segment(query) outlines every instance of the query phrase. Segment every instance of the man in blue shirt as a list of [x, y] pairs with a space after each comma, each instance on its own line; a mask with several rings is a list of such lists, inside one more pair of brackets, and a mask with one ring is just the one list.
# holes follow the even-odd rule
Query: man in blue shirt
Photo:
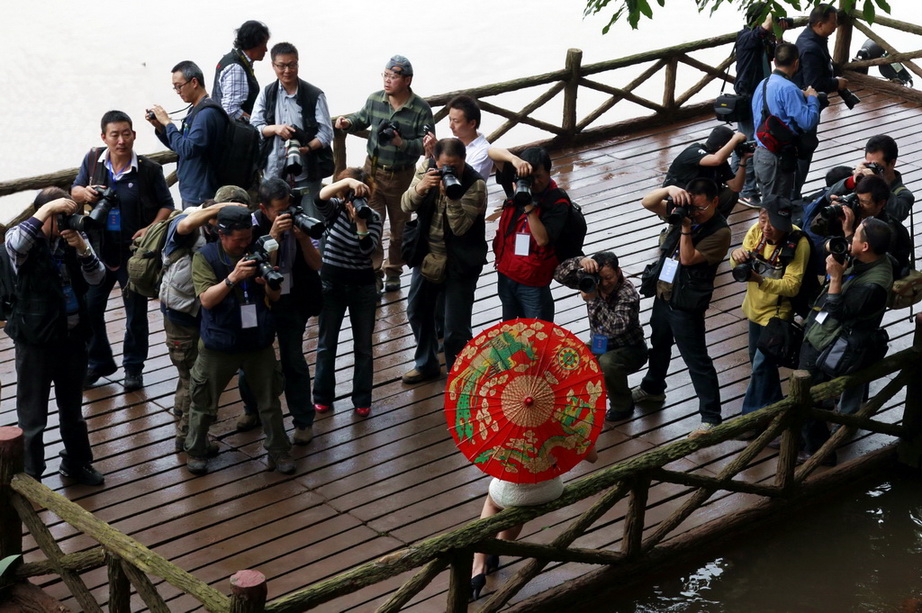
[[173, 124], [168, 113], [159, 105], [152, 106], [146, 118], [155, 128], [157, 137], [178, 156], [177, 173], [183, 208], [198, 205], [213, 195], [219, 186], [216, 171], [216, 167], [224, 138], [227, 116], [219, 104], [210, 99], [204, 87], [204, 79], [201, 69], [193, 62], [187, 60], [179, 63], [172, 70], [173, 89], [183, 101], [190, 104], [191, 110], [182, 122], [182, 129], [177, 129]]
[[790, 131], [794, 138], [788, 143], [766, 142], [759, 136], [760, 128], [756, 129], [757, 148], [754, 157], [756, 181], [763, 196], [774, 194], [791, 199], [794, 193], [798, 154], [797, 137], [814, 129], [819, 121], [820, 106], [816, 91], [810, 85], [803, 91], [791, 80], [799, 66], [799, 52], [794, 44], [782, 43], [777, 46], [775, 53], [775, 71], [757, 86], [753, 94], [752, 112], [758, 126], [763, 123], [766, 104], [768, 113], [778, 118]]
[[[136, 136], [130, 116], [115, 109], [104, 114], [101, 121], [101, 136], [106, 148], [92, 148], [85, 156], [71, 190], [71, 197], [79, 204], [96, 206], [112, 204], [103, 228], [96, 230], [91, 238], [105, 267], [105, 277], [101, 283], [90, 287], [87, 294], [88, 318], [91, 334], [88, 346], [88, 369], [84, 385], [91, 386], [101, 378], [113, 374], [117, 369], [107, 335], [105, 319], [106, 303], [116, 281], [122, 290], [122, 299], [127, 318], [124, 337], [123, 366], [125, 373], [124, 386], [127, 392], [143, 387], [142, 371], [148, 352], [147, 298], [127, 289], [127, 264], [133, 239], [143, 236], [151, 225], [168, 217], [174, 206], [161, 165], [133, 152], [133, 146]], [[107, 187], [112, 190], [107, 198], [100, 195]]]

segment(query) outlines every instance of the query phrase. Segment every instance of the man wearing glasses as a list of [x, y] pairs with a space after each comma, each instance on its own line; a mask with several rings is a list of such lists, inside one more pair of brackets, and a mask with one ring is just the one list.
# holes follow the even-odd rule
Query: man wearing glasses
[[410, 185], [419, 156], [424, 153], [423, 138], [434, 123], [431, 107], [411, 90], [413, 71], [410, 61], [403, 56], [395, 55], [387, 62], [383, 75], [384, 89], [369, 96], [363, 108], [356, 113], [336, 118], [335, 127], [350, 132], [370, 128], [367, 144], [367, 157], [364, 170], [375, 181], [376, 188], [368, 203], [386, 220], [390, 216], [390, 240], [387, 263], [383, 266], [383, 249], [379, 244], [373, 256], [380, 291], [395, 292], [400, 290], [400, 275], [404, 264], [400, 252], [404, 226], [410, 215], [401, 210], [401, 197]]
[[218, 162], [223, 141], [227, 117], [221, 106], [209, 98], [204, 86], [204, 78], [201, 70], [193, 61], [179, 62], [172, 70], [172, 87], [182, 100], [192, 106], [191, 110], [183, 120], [181, 131], [172, 123], [169, 113], [160, 105], [153, 105], [147, 114], [147, 119], [155, 128], [157, 138], [178, 155], [177, 172], [183, 209], [199, 205], [214, 194], [219, 187], [215, 167]]
[[694, 179], [685, 189], [673, 186], [653, 190], [641, 201], [644, 207], [668, 222], [671, 226], [661, 240], [659, 258], [654, 268], [656, 275], [651, 278], [645, 273], [640, 292], [647, 296], [655, 295], [650, 321], [651, 330], [649, 368], [640, 385], [631, 391], [634, 403], [661, 403], [665, 400], [666, 378], [674, 342], [686, 364], [698, 400], [702, 423], [688, 435], [691, 439], [706, 434], [722, 421], [719, 383], [713, 363], [708, 354], [705, 332], [705, 312], [709, 305], [718, 266], [729, 250], [731, 233], [725, 218], [717, 212], [719, 187], [712, 179]]
[[285, 42], [274, 45], [271, 51], [271, 62], [278, 80], [261, 90], [255, 102], [251, 123], [260, 133], [262, 138], [262, 153], [265, 159], [264, 178], [282, 178], [302, 190], [301, 204], [311, 217], [318, 217], [313, 198], [319, 194], [322, 179], [331, 175], [333, 170], [333, 156], [331, 147], [333, 130], [325, 95], [320, 89], [299, 78], [299, 55], [294, 45]]

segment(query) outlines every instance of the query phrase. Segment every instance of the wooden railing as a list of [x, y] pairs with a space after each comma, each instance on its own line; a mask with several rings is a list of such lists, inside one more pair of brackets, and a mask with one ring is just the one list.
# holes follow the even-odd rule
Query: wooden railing
[[[230, 598], [97, 518], [74, 503], [22, 473], [22, 433], [17, 427], [0, 428], [0, 559], [22, 552], [20, 521], [28, 529], [47, 559], [20, 565], [3, 578], [6, 583], [49, 574], [59, 575], [85, 612], [102, 611], [79, 576], [81, 572], [106, 566], [109, 574], [109, 611], [129, 612], [130, 587], [135, 589], [151, 612], [170, 611], [147, 575], [157, 577], [198, 600], [207, 611], [293, 613], [305, 611], [367, 586], [419, 569], [376, 610], [381, 613], [399, 610], [446, 569], [450, 572], [447, 611], [467, 611], [473, 551], [530, 559], [478, 609], [496, 612], [551, 563], [570, 562], [599, 565], [600, 569], [566, 585], [568, 591], [591, 583], [603, 575], [607, 578], [652, 569], [694, 551], [760, 518], [805, 500], [820, 491], [849, 482], [857, 474], [894, 457], [894, 444], [850, 462], [846, 466], [811, 477], [820, 464], [859, 429], [900, 438], [900, 458], [919, 469], [922, 449], [922, 314], [917, 315], [914, 345], [858, 373], [812, 387], [807, 371], [794, 371], [789, 397], [757, 412], [729, 420], [701, 438], [677, 441], [598, 471], [568, 485], [559, 499], [541, 506], [513, 508], [395, 552], [268, 603], [265, 577], [253, 570], [241, 571], [232, 577]], [[550, 544], [493, 539], [494, 534], [593, 497], [597, 499]], [[674, 471], [665, 467], [696, 452], [723, 443], [753, 429], [762, 432], [713, 477]], [[679, 536], [676, 529], [717, 491], [756, 495], [764, 501]], [[571, 547], [623, 498], [629, 499], [619, 550]], [[100, 545], [87, 551], [64, 554], [32, 505], [47, 509]], [[815, 408], [825, 400], [838, 397], [845, 389], [896, 375], [853, 416]], [[688, 487], [683, 504], [665, 519], [649, 526], [645, 516], [650, 488], [663, 482]], [[809, 418], [842, 425], [826, 443], [802, 465], [796, 465], [802, 423]], [[773, 483], [766, 484], [739, 477], [765, 447], [780, 435], [781, 443]], [[905, 388], [905, 408], [902, 423], [886, 423], [873, 417]]]

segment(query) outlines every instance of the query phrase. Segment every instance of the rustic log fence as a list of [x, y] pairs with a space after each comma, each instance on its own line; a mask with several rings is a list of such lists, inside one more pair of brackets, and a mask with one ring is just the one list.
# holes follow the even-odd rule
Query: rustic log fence
[[[223, 594], [22, 472], [22, 432], [14, 427], [0, 428], [0, 518], [3, 522], [0, 559], [22, 553], [22, 530], [16, 527], [24, 524], [46, 557], [11, 569], [0, 581], [0, 586], [50, 574], [59, 575], [85, 612], [103, 611], [79, 576], [84, 571], [107, 566], [109, 575], [108, 610], [129, 611], [129, 598], [133, 588], [152, 612], [170, 610], [148, 576], [157, 577], [198, 600], [207, 611], [293, 613], [306, 611], [354, 591], [418, 568], [417, 572], [376, 609], [381, 613], [400, 610], [444, 571], [449, 570], [447, 611], [467, 611], [473, 551], [527, 558], [527, 562], [478, 608], [482, 611], [500, 610], [549, 564], [567, 562], [600, 565], [600, 569], [562, 587], [568, 591], [603, 577], [621, 577], [672, 562], [731, 531], [744, 529], [756, 519], [797, 504], [823, 490], [849, 482], [857, 473], [894, 459], [896, 443], [814, 477], [820, 464], [859, 429], [899, 438], [899, 458], [918, 469], [922, 464], [922, 314], [916, 316], [913, 345], [855, 374], [813, 386], [807, 371], [794, 371], [788, 398], [754, 413], [731, 419], [701, 438], [680, 440], [595, 472], [568, 485], [559, 499], [538, 507], [512, 508], [375, 560], [266, 603], [266, 578], [254, 570], [243, 570], [231, 577], [231, 597]], [[495, 540], [496, 533], [594, 497], [594, 502], [549, 544]], [[762, 432], [738, 452], [714, 478], [666, 468], [669, 464], [753, 430]], [[677, 529], [717, 491], [751, 494], [765, 499], [760, 503], [681, 535]], [[628, 499], [619, 550], [572, 547], [573, 542], [587, 533], [623, 498]], [[100, 544], [88, 551], [64, 554], [32, 505], [45, 508]], [[845, 389], [893, 376], [854, 416], [815, 408], [825, 400], [838, 397]], [[645, 516], [650, 488], [665, 482], [689, 488], [680, 507], [662, 521], [651, 525]], [[797, 465], [798, 438], [807, 417], [841, 425], [824, 446], [801, 466]], [[781, 437], [773, 483], [766, 484], [739, 478], [771, 441]], [[888, 423], [873, 418], [905, 388], [905, 406], [903, 423]]]

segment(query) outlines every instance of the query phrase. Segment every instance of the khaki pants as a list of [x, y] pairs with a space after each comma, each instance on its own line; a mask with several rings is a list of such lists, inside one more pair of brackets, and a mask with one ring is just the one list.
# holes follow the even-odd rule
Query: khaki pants
[[372, 177], [375, 187], [374, 195], [369, 199], [369, 205], [382, 217], [382, 223], [389, 219], [389, 244], [386, 264], [384, 266], [383, 237], [372, 256], [373, 265], [379, 277], [383, 274], [389, 277], [400, 277], [404, 263], [400, 254], [404, 226], [411, 215], [402, 211], [400, 203], [403, 194], [409, 186], [415, 173], [413, 166], [393, 172], [372, 167], [370, 158], [365, 160], [364, 171]]

